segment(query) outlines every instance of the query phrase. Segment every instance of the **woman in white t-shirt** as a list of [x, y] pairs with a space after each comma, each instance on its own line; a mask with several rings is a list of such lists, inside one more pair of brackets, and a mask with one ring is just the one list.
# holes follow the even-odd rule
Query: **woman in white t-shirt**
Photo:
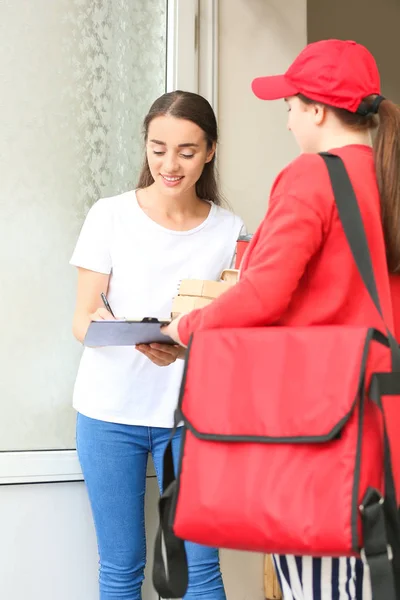
[[[78, 287], [73, 329], [75, 337], [82, 343], [90, 321], [113, 318], [102, 304], [100, 293], [105, 292], [115, 315], [133, 318], [152, 316], [164, 318], [168, 316], [181, 278], [217, 279], [223, 269], [232, 265], [238, 235], [244, 231], [241, 219], [221, 207], [215, 175], [215, 152], [217, 140], [217, 124], [213, 110], [208, 101], [196, 94], [177, 91], [162, 95], [152, 106], [144, 122], [145, 158], [137, 189], [115, 197], [98, 200], [89, 211], [71, 260], [78, 269]], [[162, 480], [162, 457], [171, 432], [183, 367], [183, 350], [178, 346], [152, 344], [138, 347], [84, 348], [74, 392], [74, 406], [77, 411], [77, 448], [89, 495], [96, 529], [100, 559], [100, 600], [140, 600], [146, 556], [144, 521], [144, 499], [148, 453], [152, 454], [160, 488]], [[189, 567], [189, 587], [184, 599], [225, 600], [217, 550], [187, 543]], [[176, 461], [179, 453], [180, 434], [179, 428], [173, 445]]]

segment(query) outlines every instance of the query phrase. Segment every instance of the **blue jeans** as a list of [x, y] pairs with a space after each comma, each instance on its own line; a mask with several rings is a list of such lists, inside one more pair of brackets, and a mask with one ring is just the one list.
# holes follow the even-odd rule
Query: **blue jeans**
[[[151, 451], [160, 489], [162, 484], [163, 454], [171, 433], [171, 429], [117, 424], [97, 420], [78, 414], [77, 421], [77, 449], [90, 500], [97, 537], [100, 560], [99, 578], [100, 588], [100, 600], [140, 600], [146, 557], [144, 509], [147, 458]], [[226, 600], [219, 564], [218, 550], [191, 543], [186, 543], [189, 568], [189, 586], [184, 600]], [[181, 437], [179, 429], [173, 438], [173, 456], [176, 465], [179, 456]]]

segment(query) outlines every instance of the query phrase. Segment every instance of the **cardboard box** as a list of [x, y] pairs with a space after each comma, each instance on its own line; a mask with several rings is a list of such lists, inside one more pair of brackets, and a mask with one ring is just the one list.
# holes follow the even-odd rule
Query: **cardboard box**
[[206, 306], [212, 302], [212, 299], [204, 297], [194, 296], [186, 296], [180, 295], [175, 297], [173, 301], [171, 315], [172, 313], [172, 318], [176, 318], [178, 316], [183, 313], [187, 313], [195, 309], [202, 308]]
[[229, 269], [222, 272], [221, 280], [224, 276], [224, 281], [199, 280], [195, 279], [185, 279], [181, 281], [178, 294], [173, 301], [171, 314], [174, 319], [182, 313], [187, 313], [193, 310], [202, 308], [206, 306], [221, 295], [235, 284], [237, 280], [239, 271]]
[[227, 283], [232, 286], [232, 285], [236, 284], [239, 278], [239, 270], [237, 269], [225, 269], [221, 274], [221, 280], [226, 283]]
[[202, 297], [210, 299], [214, 299], [218, 297], [233, 285], [227, 281], [221, 282], [205, 280], [185, 279], [180, 283], [179, 296], [185, 296]]

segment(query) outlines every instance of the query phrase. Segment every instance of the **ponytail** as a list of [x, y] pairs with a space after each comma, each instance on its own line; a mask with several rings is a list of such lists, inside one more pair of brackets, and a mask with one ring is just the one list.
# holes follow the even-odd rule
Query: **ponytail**
[[381, 202], [381, 211], [388, 267], [391, 273], [400, 273], [400, 107], [385, 98], [380, 104], [378, 113], [379, 117], [379, 124], [374, 142], [374, 152], [376, 173]]

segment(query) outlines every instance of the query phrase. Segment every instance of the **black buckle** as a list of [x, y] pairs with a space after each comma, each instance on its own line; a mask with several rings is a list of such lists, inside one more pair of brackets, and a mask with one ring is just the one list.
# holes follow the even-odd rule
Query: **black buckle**
[[369, 503], [367, 504], [377, 503], [381, 505], [385, 504], [384, 503], [384, 498], [377, 490], [373, 489], [369, 489], [364, 499], [364, 503], [360, 504], [359, 507], [361, 514], [364, 514], [365, 512], [367, 502]]
[[[373, 555], [369, 554], [369, 560], [373, 559], [382, 555], [383, 554], [385, 554], [389, 561], [393, 561], [393, 552], [392, 547], [388, 544], [386, 547], [386, 552], [381, 553]], [[365, 550], [363, 547], [360, 551], [360, 556], [362, 561], [366, 566], [368, 563], [368, 561]]]

